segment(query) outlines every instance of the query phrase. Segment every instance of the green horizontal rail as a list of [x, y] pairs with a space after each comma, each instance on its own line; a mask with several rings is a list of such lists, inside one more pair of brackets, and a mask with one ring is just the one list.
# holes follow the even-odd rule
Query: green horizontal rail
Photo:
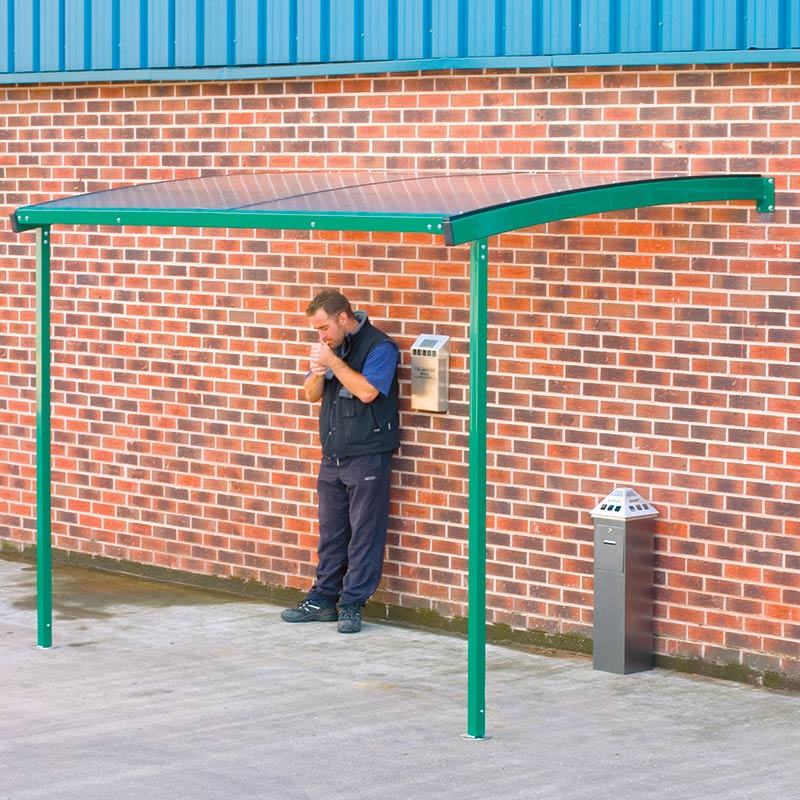
[[739, 200], [755, 200], [759, 212], [772, 212], [775, 208], [774, 179], [760, 176], [704, 176], [649, 180], [580, 189], [530, 199], [452, 217], [445, 221], [445, 237], [447, 245], [457, 245], [505, 232], [570, 218], [612, 211], [651, 206], [701, 202]]
[[401, 232], [443, 234], [443, 215], [406, 213], [286, 212], [186, 209], [77, 209], [29, 206], [18, 209], [14, 215], [19, 232], [56, 224], [131, 227], [249, 228], [254, 229]]

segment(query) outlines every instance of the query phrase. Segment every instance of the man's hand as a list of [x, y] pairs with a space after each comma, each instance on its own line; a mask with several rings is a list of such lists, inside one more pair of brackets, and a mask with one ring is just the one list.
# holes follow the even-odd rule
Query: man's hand
[[325, 344], [317, 343], [311, 346], [310, 359], [310, 370], [315, 375], [320, 375], [324, 376], [330, 363], [330, 358], [333, 354], [330, 348]]
[[327, 369], [331, 369], [341, 384], [360, 400], [365, 403], [371, 403], [377, 396], [379, 391], [359, 373], [353, 370], [343, 361], [338, 357], [330, 347], [322, 343], [317, 343], [311, 346], [310, 356], [311, 374], [307, 379], [304, 385], [306, 398], [311, 402], [316, 402], [322, 395], [324, 384], [324, 379]]
[[324, 350], [329, 354], [331, 353], [330, 348], [317, 342], [317, 344], [312, 345], [310, 352], [310, 373], [304, 382], [303, 389], [305, 397], [308, 402], [316, 402], [321, 399], [323, 392], [324, 384], [324, 380], [327, 370], [327, 366], [321, 362], [321, 358], [325, 358]]

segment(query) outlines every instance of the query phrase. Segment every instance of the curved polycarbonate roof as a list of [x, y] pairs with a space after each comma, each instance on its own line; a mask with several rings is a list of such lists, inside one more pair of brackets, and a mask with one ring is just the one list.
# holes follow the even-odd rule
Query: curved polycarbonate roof
[[443, 174], [398, 172], [327, 173], [317, 172], [274, 172], [210, 176], [131, 186], [70, 197], [18, 209], [12, 217], [18, 230], [55, 224], [70, 224], [348, 230], [427, 232], [443, 235], [447, 244], [456, 244], [511, 230], [554, 220], [626, 208], [687, 202], [744, 199], [755, 200], [762, 211], [774, 210], [773, 180], [756, 175], [690, 176], [626, 173], [585, 173], [483, 172]]

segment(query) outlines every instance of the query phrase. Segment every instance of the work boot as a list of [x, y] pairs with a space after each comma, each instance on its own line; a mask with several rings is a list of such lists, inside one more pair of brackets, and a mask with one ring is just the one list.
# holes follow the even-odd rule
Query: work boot
[[339, 607], [339, 617], [337, 629], [339, 633], [353, 633], [361, 631], [361, 604], [344, 604]]
[[317, 621], [322, 622], [330, 622], [338, 620], [336, 605], [322, 601], [305, 599], [293, 608], [284, 609], [281, 613], [282, 620], [290, 623], [309, 622]]

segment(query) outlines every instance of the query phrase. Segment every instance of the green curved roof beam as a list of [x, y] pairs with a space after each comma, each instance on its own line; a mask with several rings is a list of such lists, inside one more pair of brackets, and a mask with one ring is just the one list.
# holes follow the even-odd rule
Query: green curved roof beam
[[594, 187], [537, 197], [495, 208], [487, 208], [457, 216], [445, 222], [445, 237], [448, 244], [458, 244], [509, 231], [570, 218], [606, 212], [651, 206], [729, 200], [755, 200], [758, 212], [774, 212], [774, 179], [757, 176], [734, 176], [700, 177], [646, 180]]

